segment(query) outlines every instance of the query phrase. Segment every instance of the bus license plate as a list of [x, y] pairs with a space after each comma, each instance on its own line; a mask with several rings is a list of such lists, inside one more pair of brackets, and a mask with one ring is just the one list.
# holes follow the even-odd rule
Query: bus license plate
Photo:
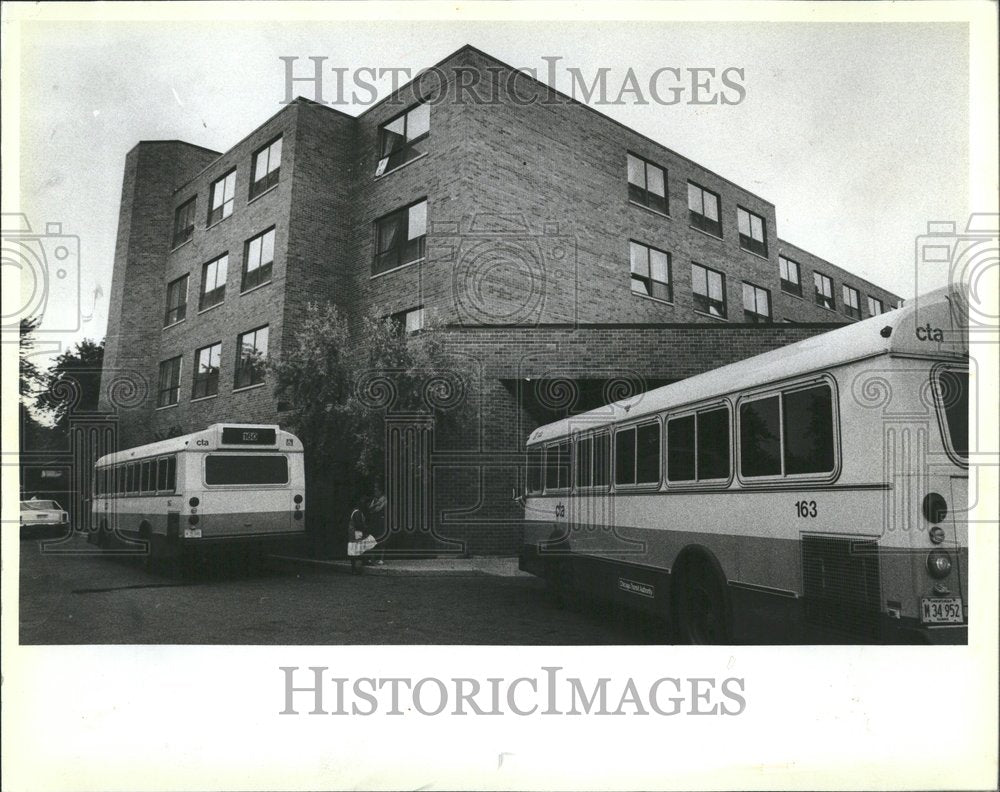
[[963, 614], [962, 599], [956, 598], [925, 598], [921, 599], [922, 609], [921, 619], [922, 623], [964, 623]]
[[202, 538], [202, 529], [198, 528], [184, 528], [184, 538]]

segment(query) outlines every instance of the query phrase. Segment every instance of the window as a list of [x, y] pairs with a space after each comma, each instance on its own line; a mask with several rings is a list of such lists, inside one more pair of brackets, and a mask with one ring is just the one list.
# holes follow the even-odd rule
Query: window
[[818, 272], [814, 272], [815, 300], [816, 304], [830, 309], [835, 311], [835, 301], [833, 295], [833, 284], [832, 279]]
[[176, 456], [168, 456], [157, 459], [157, 474], [156, 489], [160, 492], [174, 492], [176, 485]]
[[287, 484], [289, 480], [287, 457], [278, 454], [258, 455], [230, 455], [210, 454], [205, 457], [205, 480], [207, 485], [246, 485]]
[[959, 464], [967, 464], [969, 455], [969, 434], [968, 429], [969, 407], [969, 374], [967, 370], [950, 367], [940, 367], [932, 371], [933, 394], [939, 417], [939, 422], [945, 446], [949, 453], [956, 457]]
[[842, 288], [842, 297], [844, 306], [844, 313], [848, 316], [856, 319], [861, 317], [860, 304], [860, 296], [857, 290], [843, 283]]
[[723, 274], [698, 264], [692, 264], [692, 286], [695, 310], [721, 318], [725, 318], [727, 314], [725, 291], [725, 278]]
[[391, 270], [422, 259], [425, 254], [426, 222], [427, 216], [427, 200], [422, 200], [410, 206], [392, 213], [376, 221], [376, 249], [373, 267], [373, 275]]
[[224, 254], [218, 258], [204, 265], [202, 271], [201, 295], [198, 309], [202, 310], [224, 302], [228, 265], [228, 254]]
[[578, 438], [575, 447], [576, 454], [575, 467], [575, 484], [577, 488], [590, 488], [593, 484], [593, 436]]
[[538, 493], [542, 492], [544, 467], [543, 462], [543, 451], [540, 447], [527, 450], [527, 491], [530, 493]]
[[148, 460], [141, 463], [141, 480], [140, 485], [142, 493], [147, 493], [155, 491], [155, 475], [153, 471], [153, 462]]
[[196, 206], [196, 196], [191, 198], [176, 209], [175, 214], [172, 241], [172, 247], [175, 248], [192, 238], [194, 229]]
[[207, 225], [211, 226], [232, 214], [235, 192], [235, 184], [236, 172], [233, 170], [212, 184], [210, 192], [210, 201]]
[[178, 356], [159, 363], [159, 372], [157, 406], [165, 407], [177, 404], [179, 395], [181, 362], [182, 358]]
[[423, 306], [391, 314], [389, 319], [393, 324], [397, 333], [401, 335], [405, 334], [407, 335], [420, 331], [424, 326], [424, 311]]
[[719, 196], [707, 190], [692, 182], [688, 182], [689, 221], [691, 225], [714, 236], [722, 238], [722, 229], [719, 208]]
[[237, 345], [236, 371], [235, 375], [234, 388], [244, 388], [263, 383], [265, 372], [264, 365], [267, 353], [268, 335], [268, 326], [261, 327], [238, 336]]
[[627, 158], [628, 193], [630, 200], [666, 215], [669, 209], [666, 188], [666, 172], [663, 168], [628, 152]]
[[196, 350], [194, 378], [192, 394], [192, 400], [218, 394], [219, 375], [221, 355], [221, 342]]
[[615, 475], [616, 485], [631, 485], [658, 484], [660, 480], [660, 426], [656, 421], [621, 429], [615, 433], [616, 462]]
[[744, 282], [743, 287], [744, 321], [752, 323], [768, 323], [772, 322], [769, 290]]
[[166, 305], [164, 320], [164, 327], [177, 323], [186, 317], [186, 309], [188, 285], [188, 276], [184, 275], [168, 284], [167, 288]]
[[136, 467], [135, 463], [128, 463], [125, 467], [126, 482], [125, 491], [130, 494], [136, 492]]
[[278, 184], [280, 171], [282, 146], [282, 137], [275, 140], [254, 154], [252, 166], [252, 181], [248, 198], [252, 199]]
[[740, 471], [744, 478], [787, 475], [826, 474], [834, 470], [834, 444], [832, 388], [825, 384], [792, 390], [742, 403], [740, 407]]
[[549, 490], [569, 488], [570, 442], [564, 441], [546, 448], [545, 463], [546, 468], [545, 481], [545, 489]]
[[375, 176], [379, 176], [404, 164], [418, 157], [422, 153], [415, 144], [427, 137], [429, 133], [429, 124], [430, 104], [419, 104], [380, 127], [380, 157]]
[[671, 259], [669, 253], [630, 240], [630, 257], [631, 291], [636, 294], [672, 303], [673, 297], [671, 278]]
[[270, 282], [271, 278], [274, 254], [274, 245], [275, 229], [272, 228], [246, 242], [244, 253], [244, 261], [241, 290], [246, 291], [260, 285]]
[[701, 410], [696, 413], [667, 420], [667, 477], [670, 482], [694, 482], [730, 479], [730, 467], [729, 408], [724, 406]]
[[783, 256], [779, 256], [780, 285], [783, 292], [802, 297], [802, 289], [800, 275], [800, 267], [798, 263]]
[[738, 219], [739, 241], [740, 247], [746, 250], [765, 257], [768, 255], [766, 235], [766, 222], [764, 218], [738, 206]]
[[126, 472], [126, 465], [116, 465], [117, 485], [117, 491], [119, 495], [125, 495], [127, 485]]
[[876, 316], [882, 314], [884, 310], [882, 301], [869, 295], [868, 297], [868, 309], [870, 316]]

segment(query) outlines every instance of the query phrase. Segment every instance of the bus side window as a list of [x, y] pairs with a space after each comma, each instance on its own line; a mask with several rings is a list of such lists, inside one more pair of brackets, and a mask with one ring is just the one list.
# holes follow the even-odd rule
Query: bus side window
[[695, 481], [695, 415], [688, 415], [680, 418], [670, 419], [667, 425], [667, 476], [670, 481], [678, 482]]
[[176, 488], [176, 455], [167, 456], [167, 481], [166, 489], [170, 492], [174, 492]]
[[569, 442], [565, 441], [555, 445], [548, 446], [545, 450], [545, 490], [553, 490], [568, 486], [569, 481], [568, 468]]
[[833, 416], [832, 393], [830, 386], [824, 384], [805, 389], [783, 393], [784, 450], [785, 474], [827, 473], [834, 469]]
[[626, 485], [635, 484], [635, 476], [636, 470], [635, 461], [636, 439], [636, 429], [634, 426], [616, 431], [615, 436], [615, 485]]
[[607, 487], [609, 483], [610, 457], [610, 435], [606, 432], [602, 432], [594, 437], [593, 458], [593, 486]]
[[640, 484], [655, 484], [660, 482], [660, 428], [658, 423], [648, 423], [638, 427], [636, 441], [636, 482]]
[[167, 490], [167, 461], [166, 457], [157, 459], [157, 479], [156, 490], [162, 492]]
[[140, 489], [142, 493], [147, 493], [152, 489], [150, 480], [151, 466], [151, 462], [147, 460], [141, 463], [141, 476]]
[[535, 494], [542, 492], [543, 476], [543, 452], [541, 448], [530, 449], [527, 453], [527, 492]]
[[128, 463], [126, 470], [126, 491], [129, 495], [137, 491], [136, 483], [136, 463]]
[[127, 479], [126, 470], [126, 464], [116, 466], [118, 482], [117, 491], [119, 495], [124, 495], [126, 492]]
[[730, 474], [730, 424], [728, 407], [722, 407], [697, 413], [697, 480], [729, 479]]
[[592, 467], [593, 455], [593, 437], [585, 437], [577, 439], [576, 448], [576, 486], [582, 488], [587, 488], [592, 486], [593, 478], [593, 471]]
[[773, 476], [781, 474], [781, 445], [778, 396], [773, 396], [740, 404], [740, 472], [743, 477]]

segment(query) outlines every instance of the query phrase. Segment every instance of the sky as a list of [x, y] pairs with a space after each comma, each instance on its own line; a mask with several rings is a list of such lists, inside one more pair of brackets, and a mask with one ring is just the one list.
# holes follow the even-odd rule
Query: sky
[[[514, 66], [545, 70], [544, 57], [560, 56], [556, 88], [570, 91], [569, 66], [592, 78], [599, 68], [608, 68], [608, 85], [619, 86], [631, 67], [642, 84], [659, 67], [743, 68], [746, 99], [735, 105], [630, 103], [598, 107], [601, 111], [776, 204], [777, 235], [906, 298], [937, 283], [916, 282], [913, 245], [929, 221], [953, 220], [963, 227], [969, 212], [969, 75], [967, 26], [959, 23], [778, 23], [626, 21], [586, 22], [412, 21], [230, 21], [29, 22], [21, 27], [19, 130], [19, 208], [6, 197], [4, 212], [23, 211], [36, 234], [54, 221], [79, 242], [79, 289], [52, 290], [44, 322], [57, 332], [41, 336], [53, 352], [85, 337], [102, 338], [105, 332], [125, 154], [141, 139], [179, 139], [222, 152], [279, 110], [285, 93], [283, 56], [295, 56], [304, 71], [309, 56], [325, 56], [327, 67], [409, 67], [415, 74], [468, 42]], [[354, 115], [368, 105], [340, 107]]]

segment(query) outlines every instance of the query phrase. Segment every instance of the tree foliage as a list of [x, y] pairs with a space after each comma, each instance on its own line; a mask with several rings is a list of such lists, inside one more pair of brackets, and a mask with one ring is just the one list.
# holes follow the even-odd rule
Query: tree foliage
[[35, 407], [49, 414], [58, 427], [65, 429], [70, 411], [89, 412], [98, 410], [104, 349], [104, 341], [95, 342], [86, 338], [73, 349], [60, 354], [42, 377], [42, 388], [35, 398]]
[[27, 399], [35, 395], [43, 383], [43, 375], [31, 358], [34, 352], [35, 342], [33, 334], [37, 328], [40, 321], [38, 317], [29, 317], [20, 319], [19, 356], [19, 394], [23, 399]]

